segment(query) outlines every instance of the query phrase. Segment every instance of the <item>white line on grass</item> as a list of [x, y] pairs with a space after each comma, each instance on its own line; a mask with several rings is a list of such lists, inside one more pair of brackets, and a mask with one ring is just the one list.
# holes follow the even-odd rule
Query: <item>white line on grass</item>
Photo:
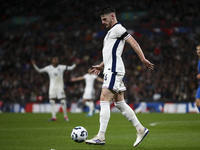
[[66, 127], [58, 127], [60, 128], [56, 127], [54, 128], [50, 127], [52, 128], [48, 128], [44, 127], [46, 128], [1, 128], [0, 131], [10, 130], [8, 131], [13, 130], [34, 130], [32, 129], [37, 130], [46, 130], [59, 129], [66, 129]]
[[148, 124], [151, 126], [155, 126], [159, 124], [173, 124], [182, 123], [186, 123], [191, 122], [189, 123], [194, 122], [200, 122], [200, 120], [197, 120], [193, 121], [174, 121], [160, 122], [155, 122]]

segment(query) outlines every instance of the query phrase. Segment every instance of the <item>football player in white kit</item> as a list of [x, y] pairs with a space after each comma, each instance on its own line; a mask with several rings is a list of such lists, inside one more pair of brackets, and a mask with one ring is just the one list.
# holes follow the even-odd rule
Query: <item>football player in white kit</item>
[[70, 121], [69, 120], [67, 116], [66, 105], [66, 96], [64, 90], [64, 84], [63, 77], [65, 70], [67, 70], [69, 71], [74, 69], [79, 62], [79, 60], [77, 59], [75, 64], [74, 64], [71, 66], [62, 65], [58, 64], [59, 62], [59, 61], [58, 57], [53, 57], [52, 60], [52, 64], [45, 67], [41, 69], [39, 69], [36, 65], [34, 60], [32, 60], [32, 64], [34, 68], [37, 72], [42, 73], [46, 72], [49, 76], [50, 81], [49, 90], [49, 100], [51, 107], [52, 118], [48, 120], [51, 121], [56, 121], [57, 119], [56, 117], [55, 102], [56, 99], [60, 100], [61, 105], [63, 110], [64, 118], [66, 121]]
[[71, 81], [76, 81], [85, 80], [85, 87], [83, 97], [83, 102], [84, 102], [87, 107], [88, 105], [89, 111], [87, 115], [89, 117], [91, 117], [94, 113], [94, 97], [95, 91], [94, 84], [95, 80], [100, 81], [98, 82], [103, 82], [103, 79], [102, 78], [95, 75], [93, 75], [92, 68], [89, 68], [88, 71], [88, 73], [83, 76], [77, 77], [72, 78]]
[[139, 45], [135, 39], [131, 35], [127, 33], [126, 29], [117, 21], [115, 9], [111, 6], [105, 6], [100, 10], [99, 15], [101, 19], [103, 25], [109, 30], [106, 36], [105, 35], [102, 53], [103, 57], [103, 62], [98, 65], [93, 66], [93, 74], [98, 75], [104, 68], [104, 82], [102, 88], [100, 99], [100, 108], [101, 106], [100, 115], [100, 125], [98, 134], [94, 138], [84, 141], [88, 144], [101, 145], [105, 145], [105, 135], [108, 124], [110, 117], [110, 103], [113, 98], [115, 105], [121, 112], [124, 116], [129, 121], [133, 124], [137, 131], [137, 136], [136, 140], [132, 146], [137, 146], [144, 138], [148, 134], [149, 130], [142, 125], [129, 105], [127, 105], [124, 99], [124, 92], [126, 89], [122, 81], [125, 74], [125, 69], [123, 61], [121, 55], [123, 51], [125, 42], [129, 43], [133, 49], [137, 54], [142, 62], [147, 68], [148, 70], [153, 71], [154, 65], [147, 60], [144, 55]]

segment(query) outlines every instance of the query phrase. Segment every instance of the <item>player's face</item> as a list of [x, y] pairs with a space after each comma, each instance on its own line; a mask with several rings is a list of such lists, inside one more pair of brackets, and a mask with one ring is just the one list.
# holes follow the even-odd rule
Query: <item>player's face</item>
[[197, 52], [197, 54], [200, 58], [200, 46], [197, 46], [197, 50], [196, 48]]
[[57, 66], [59, 61], [58, 62], [58, 57], [54, 57], [53, 59], [52, 57], [52, 62], [53, 66]]
[[112, 15], [110, 14], [105, 14], [99, 17], [101, 17], [102, 24], [107, 28], [111, 28], [112, 26]]
[[92, 74], [92, 69], [90, 67], [88, 70], [88, 73]]

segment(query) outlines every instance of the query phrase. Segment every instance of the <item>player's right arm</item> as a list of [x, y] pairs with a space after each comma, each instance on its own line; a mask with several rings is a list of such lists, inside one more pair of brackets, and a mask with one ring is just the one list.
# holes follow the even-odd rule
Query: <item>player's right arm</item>
[[74, 69], [80, 62], [80, 59], [76, 59], [74, 64], [71, 66], [67, 66], [67, 70], [70, 71]]
[[45, 68], [40, 69], [40, 67], [39, 69], [35, 63], [35, 60], [32, 60], [31, 62], [35, 70], [40, 73], [46, 72]]
[[99, 75], [101, 71], [102, 71], [104, 67], [104, 63], [102, 61], [99, 65], [91, 66], [93, 67], [92, 71], [94, 75]]
[[71, 80], [72, 82], [77, 81], [84, 80], [84, 76], [79, 76], [81, 77], [75, 77], [71, 78]]

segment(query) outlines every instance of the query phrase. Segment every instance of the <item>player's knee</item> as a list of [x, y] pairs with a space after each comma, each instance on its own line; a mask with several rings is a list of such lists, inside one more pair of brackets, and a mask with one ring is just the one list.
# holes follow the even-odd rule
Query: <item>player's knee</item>
[[200, 99], [197, 98], [196, 101], [196, 106], [199, 107], [200, 107]]
[[196, 101], [196, 106], [199, 107], [200, 107], [200, 102], [198, 101]]
[[55, 100], [50, 99], [50, 101], [49, 101], [51, 105], [54, 105], [55, 104]]
[[100, 99], [100, 101], [105, 101], [105, 95], [103, 94], [101, 94]]
[[65, 105], [66, 104], [66, 100], [63, 99], [60, 101], [62, 105]]
[[108, 101], [110, 100], [103, 95], [101, 95], [100, 100], [101, 101]]

